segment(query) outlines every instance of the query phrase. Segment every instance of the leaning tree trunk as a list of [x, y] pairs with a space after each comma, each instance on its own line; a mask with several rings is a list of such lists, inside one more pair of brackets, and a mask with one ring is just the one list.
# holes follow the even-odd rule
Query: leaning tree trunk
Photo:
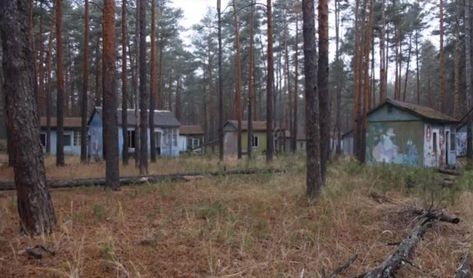
[[117, 98], [115, 84], [115, 34], [115, 5], [114, 0], [104, 0], [103, 17], [103, 70], [103, 118], [104, 145], [106, 156], [106, 185], [114, 190], [119, 190], [120, 183], [119, 180], [119, 164], [118, 141], [117, 106]]
[[313, 0], [303, 0], [303, 27], [304, 49], [304, 62], [305, 84], [305, 102], [306, 100], [305, 110], [307, 145], [306, 149], [307, 155], [307, 195], [310, 199], [314, 199], [318, 197], [323, 183], [320, 160], [320, 152], [319, 97], [317, 90], [317, 67], [316, 60], [317, 55], [315, 37], [315, 12]]
[[89, 49], [88, 45], [89, 23], [89, 1], [85, 0], [84, 15], [84, 43], [83, 47], [84, 51], [83, 62], [83, 80], [81, 110], [81, 162], [87, 162], [87, 123], [88, 101], [88, 78], [89, 72], [88, 65]]
[[6, 121], [10, 142], [9, 147], [13, 148], [14, 160], [14, 175], [17, 193], [17, 204], [23, 232], [30, 235], [50, 233], [55, 225], [56, 221], [53, 205], [46, 184], [46, 178], [39, 131], [39, 120], [36, 100], [34, 68], [31, 62], [34, 58], [27, 32], [27, 0], [16, 0], [0, 2], [0, 33], [2, 38], [3, 56], [3, 67], [5, 76], [4, 89], [6, 96]]
[[139, 19], [140, 23], [139, 36], [140, 43], [139, 44], [139, 53], [140, 65], [139, 69], [140, 73], [139, 75], [140, 83], [139, 87], [140, 93], [140, 158], [139, 169], [141, 175], [146, 175], [148, 172], [148, 122], [147, 111], [149, 108], [149, 95], [147, 92], [147, 78], [146, 55], [146, 0], [140, 0], [140, 15]]
[[62, 0], [56, 0], [56, 40], [57, 46], [56, 51], [57, 73], [56, 72], [57, 86], [57, 116], [56, 114], [57, 124], [56, 165], [59, 166], [64, 166], [65, 163], [64, 158], [64, 133], [63, 129], [64, 107], [64, 84], [63, 61], [62, 31], [63, 10], [62, 12]]

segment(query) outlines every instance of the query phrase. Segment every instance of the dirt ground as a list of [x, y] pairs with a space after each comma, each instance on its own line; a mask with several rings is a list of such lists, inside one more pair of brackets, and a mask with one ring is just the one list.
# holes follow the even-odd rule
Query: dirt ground
[[[280, 164], [287, 169], [287, 173], [205, 178], [179, 183], [165, 183], [123, 188], [120, 192], [105, 191], [101, 188], [80, 188], [51, 190], [58, 222], [56, 231], [50, 236], [31, 238], [20, 235], [16, 207], [15, 192], [0, 192], [0, 271], [2, 277], [257, 277], [321, 277], [344, 263], [356, 253], [359, 257], [342, 277], [348, 277], [368, 271], [386, 258], [412, 227], [415, 218], [404, 210], [407, 205], [427, 206], [431, 204], [444, 207], [462, 219], [459, 225], [439, 223], [429, 230], [417, 249], [410, 264], [406, 264], [397, 277], [452, 277], [461, 255], [470, 248], [473, 213], [472, 192], [463, 188], [442, 190], [426, 188], [421, 182], [415, 183], [419, 188], [414, 191], [405, 187], [405, 175], [422, 175], [416, 172], [408, 173], [403, 169], [392, 169], [361, 167], [350, 162], [344, 162], [331, 166], [328, 181], [320, 199], [310, 204], [305, 197], [305, 177], [302, 160]], [[39, 244], [54, 251], [56, 255], [38, 259], [30, 258], [23, 250]], [[377, 202], [370, 197], [371, 192], [381, 193], [405, 206]]]

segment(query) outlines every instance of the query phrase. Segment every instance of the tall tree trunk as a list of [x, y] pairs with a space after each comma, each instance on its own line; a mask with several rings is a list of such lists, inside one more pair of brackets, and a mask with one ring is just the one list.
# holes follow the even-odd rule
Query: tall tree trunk
[[419, 49], [418, 45], [419, 35], [418, 31], [416, 31], [415, 43], [416, 53], [416, 92], [417, 104], [420, 105], [420, 77], [419, 60]]
[[[338, 81], [336, 85], [336, 117], [335, 121], [336, 145], [336, 154], [340, 156], [342, 152], [341, 145], [341, 106], [342, 82], [341, 77], [343, 69], [341, 64], [340, 55], [340, 11], [340, 0], [335, 0], [335, 34], [336, 32], [335, 41], [335, 47], [336, 55], [335, 53], [336, 71], [336, 77]], [[297, 27], [297, 21], [296, 24]]]
[[62, 29], [63, 12], [62, 9], [62, 0], [56, 0], [56, 40], [57, 44], [56, 53], [57, 71], [56, 75], [57, 83], [57, 111], [56, 116], [57, 120], [56, 161], [57, 166], [65, 166], [64, 153], [64, 132], [63, 128], [64, 106], [64, 84], [63, 61]]
[[403, 101], [406, 101], [407, 97], [407, 88], [409, 73], [410, 65], [412, 42], [411, 34], [409, 35], [408, 52], [407, 63], [406, 65], [405, 78], [403, 94]]
[[462, 118], [463, 111], [462, 107], [460, 103], [460, 94], [461, 86], [460, 84], [461, 80], [460, 73], [462, 48], [461, 47], [460, 26], [459, 22], [462, 17], [462, 8], [461, 1], [456, 1], [455, 6], [456, 4], [456, 10], [455, 37], [455, 41], [454, 64], [454, 92], [453, 113], [454, 117], [458, 118]]
[[380, 56], [380, 103], [386, 99], [386, 85], [385, 81], [386, 69], [386, 53], [385, 48], [386, 26], [386, 22], [385, 1], [387, 0], [382, 0], [381, 5], [381, 17], [382, 23], [380, 35], [380, 42], [379, 46], [380, 52], [379, 50]]
[[139, 52], [140, 66], [139, 65], [140, 73], [140, 140], [140, 160], [139, 167], [141, 175], [148, 175], [148, 123], [149, 95], [147, 92], [147, 79], [146, 56], [146, 10], [147, 6], [145, 0], [140, 0], [140, 18], [139, 16], [140, 24], [139, 37], [140, 41], [139, 48], [140, 48]]
[[120, 187], [119, 174], [118, 132], [117, 113], [117, 97], [115, 83], [115, 75], [116, 71], [115, 64], [115, 51], [116, 47], [115, 28], [115, 4], [114, 0], [104, 0], [103, 17], [103, 66], [104, 70], [103, 77], [103, 118], [104, 146], [106, 154], [106, 186], [118, 191]]
[[267, 80], [266, 89], [267, 93], [266, 106], [266, 118], [267, 140], [266, 161], [270, 163], [273, 159], [274, 148], [273, 131], [273, 100], [274, 78], [273, 50], [273, 43], [272, 20], [272, 5], [271, 0], [267, 0], [267, 59]]
[[121, 74], [122, 84], [122, 135], [123, 139], [122, 152], [122, 160], [124, 165], [128, 165], [129, 156], [128, 147], [129, 143], [128, 132], [128, 86], [127, 63], [127, 54], [128, 36], [128, 32], [127, 25], [128, 27], [127, 16], [127, 0], [122, 0], [122, 20], [121, 24], [122, 34], [122, 70]]
[[177, 78], [176, 87], [176, 91], [175, 110], [175, 115], [178, 121], [180, 121], [182, 120], [181, 109], [182, 102], [181, 97], [181, 76], [178, 76]]
[[54, 28], [55, 27], [51, 26], [48, 45], [48, 50], [46, 59], [47, 63], [47, 82], [46, 105], [46, 153], [51, 154], [51, 119], [52, 99], [51, 92], [53, 87], [52, 84], [52, 56], [53, 40]]
[[89, 60], [89, 37], [89, 1], [85, 0], [84, 5], [84, 35], [83, 52], [83, 78], [82, 83], [83, 81], [81, 104], [81, 162], [83, 163], [87, 161], [87, 125], [88, 103], [88, 82], [89, 70], [88, 66]]
[[240, 160], [242, 156], [242, 119], [241, 96], [241, 68], [240, 51], [240, 47], [239, 22], [238, 24], [239, 19], [237, 13], [237, 9], [236, 0], [233, 0], [233, 16], [235, 36], [235, 43], [236, 53], [235, 60], [236, 72], [235, 93], [236, 91], [235, 100], [235, 110], [237, 121], [237, 156]]
[[440, 0], [440, 7], [439, 5], [440, 13], [440, 24], [439, 28], [440, 34], [440, 38], [439, 61], [439, 73], [440, 89], [440, 93], [439, 104], [438, 106], [440, 111], [445, 112], [446, 110], [446, 91], [445, 68], [445, 61], [444, 38], [444, 0]]
[[222, 68], [222, 40], [221, 27], [222, 23], [221, 14], [221, 0], [217, 0], [218, 27], [218, 67], [219, 71], [218, 90], [218, 101], [219, 105], [218, 112], [219, 116], [218, 117], [218, 131], [219, 153], [219, 160], [223, 162], [224, 156], [224, 149], [223, 118], [223, 78], [222, 73], [223, 75]]
[[297, 145], [298, 123], [298, 113], [299, 91], [299, 21], [296, 17], [295, 41], [295, 45], [294, 62], [295, 60], [294, 88], [293, 103], [294, 107], [293, 112], [292, 134], [292, 139], [291, 146], [294, 151], [298, 150], [297, 149]]
[[96, 61], [95, 84], [95, 99], [94, 104], [97, 108], [98, 107], [102, 105], [102, 71], [101, 52], [100, 48], [101, 44], [100, 41], [100, 37], [97, 38], [96, 53]]
[[[466, 100], [468, 109], [467, 109], [470, 113], [473, 105], [473, 100], [472, 67], [471, 54], [472, 56], [471, 47], [471, 9], [470, 5], [465, 5], [465, 71], [466, 93]], [[473, 116], [471, 112], [467, 119], [467, 156], [469, 167], [471, 168], [473, 164]]]
[[305, 91], [305, 117], [307, 140], [307, 145], [306, 149], [307, 155], [307, 189], [306, 194], [311, 199], [317, 198], [320, 194], [321, 188], [323, 185], [323, 180], [321, 170], [320, 134], [319, 117], [319, 97], [317, 85], [317, 58], [317, 54], [315, 38], [315, 12], [313, 0], [302, 0], [303, 22], [304, 54]]
[[35, 58], [27, 32], [27, 0], [16, 0], [14, 1], [1, 1], [0, 6], [0, 33], [2, 38], [3, 56], [2, 60], [5, 77], [3, 87], [6, 99], [6, 124], [9, 136], [10, 146], [14, 155], [14, 176], [17, 193], [17, 204], [22, 231], [30, 235], [51, 233], [56, 223], [54, 210], [50, 195], [47, 188], [46, 177], [39, 132], [40, 127], [36, 99], [34, 68], [31, 61]]
[[156, 72], [157, 68], [156, 61], [156, 1], [152, 0], [151, 3], [152, 7], [151, 8], [151, 50], [150, 73], [150, 110], [149, 114], [150, 142], [150, 152], [151, 162], [156, 162], [156, 139], [154, 131], [155, 124], [154, 121], [154, 111], [156, 107]]
[[254, 88], [255, 90], [254, 83], [255, 83], [254, 76], [254, 22], [255, 4], [253, 0], [251, 0], [251, 6], [249, 26], [250, 30], [249, 54], [248, 75], [249, 82], [248, 87], [248, 106], [247, 129], [247, 150], [248, 160], [252, 159], [252, 153], [253, 131], [253, 110]]
[[330, 98], [328, 86], [329, 62], [329, 45], [328, 22], [328, 0], [319, 0], [318, 11], [318, 43], [319, 47], [318, 66], [318, 72], [317, 76], [318, 80], [318, 89], [320, 110], [320, 129], [321, 143], [320, 147], [321, 153], [321, 173], [323, 181], [325, 181], [327, 162], [329, 160], [330, 150], [330, 123], [331, 119], [330, 114]]
[[141, 161], [140, 155], [141, 149], [141, 145], [140, 122], [141, 124], [140, 113], [141, 102], [140, 99], [140, 84], [141, 72], [140, 67], [142, 66], [140, 56], [141, 49], [140, 46], [140, 17], [141, 11], [140, 6], [141, 0], [136, 0], [135, 27], [135, 49], [136, 65], [134, 75], [134, 85], [135, 107], [135, 161], [135, 167], [139, 169]]

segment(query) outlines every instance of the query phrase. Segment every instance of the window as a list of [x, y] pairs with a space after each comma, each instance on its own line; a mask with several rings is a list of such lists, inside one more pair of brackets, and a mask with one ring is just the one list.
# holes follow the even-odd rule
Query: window
[[456, 147], [456, 138], [455, 133], [452, 132], [450, 135], [450, 149], [451, 151], [455, 151]]
[[435, 131], [433, 134], [433, 151], [436, 152], [437, 152], [437, 134]]
[[43, 148], [47, 147], [46, 146], [46, 137], [47, 139], [46, 133], [42, 132], [40, 134], [40, 141]]
[[64, 141], [64, 146], [71, 146], [72, 140], [72, 134], [68, 133], [69, 134], [65, 134], [63, 135]]
[[177, 146], [177, 129], [173, 129], [172, 132], [172, 137], [173, 143], [172, 141], [173, 145], [173, 146]]
[[128, 147], [130, 149], [134, 149], [136, 147], [135, 136], [136, 135], [135, 130], [127, 130]]
[[252, 137], [252, 147], [258, 147], [259, 143], [259, 139], [258, 136], [254, 135]]
[[74, 146], [80, 146], [81, 142], [80, 143], [81, 139], [81, 135], [79, 131], [76, 131], [72, 134], [74, 134], [74, 137], [73, 142]]
[[192, 148], [194, 149], [200, 146], [200, 142], [198, 141], [201, 141], [197, 138], [193, 138], [192, 141]]

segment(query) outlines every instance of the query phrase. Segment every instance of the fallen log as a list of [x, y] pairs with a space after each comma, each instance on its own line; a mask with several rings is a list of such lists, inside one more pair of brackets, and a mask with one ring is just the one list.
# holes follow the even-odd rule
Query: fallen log
[[[139, 176], [120, 177], [120, 185], [124, 186], [133, 185], [137, 185], [149, 183], [157, 183], [167, 181], [175, 182], [192, 180], [189, 177], [215, 176], [238, 175], [244, 175], [272, 173], [282, 173], [286, 171], [277, 169], [236, 169], [238, 170], [233, 170], [209, 172], [198, 172], [180, 173], [159, 175]], [[48, 180], [47, 183], [49, 188], [69, 188], [76, 187], [105, 186], [105, 178], [80, 178], [82, 179], [60, 180]], [[13, 190], [16, 188], [13, 181], [7, 181], [5, 182], [0, 182], [0, 191], [9, 190]]]
[[378, 266], [369, 272], [356, 277], [373, 278], [383, 278], [394, 277], [395, 273], [405, 264], [410, 263], [413, 254], [418, 242], [422, 239], [427, 230], [437, 222], [442, 221], [454, 224], [459, 223], [460, 219], [459, 218], [440, 211], [424, 210], [417, 210], [416, 212], [420, 214], [419, 220], [407, 237], [402, 240], [396, 250], [384, 261]]
[[335, 278], [343, 273], [355, 262], [358, 257], [358, 255], [354, 255], [344, 264], [334, 270], [328, 277], [329, 278]]
[[468, 251], [463, 257], [461, 260], [460, 266], [457, 269], [455, 273], [455, 278], [471, 278], [472, 276], [470, 264], [471, 260], [470, 254]]
[[447, 169], [438, 168], [437, 170], [439, 173], [455, 176], [460, 176], [461, 174], [460, 172], [455, 170]]

